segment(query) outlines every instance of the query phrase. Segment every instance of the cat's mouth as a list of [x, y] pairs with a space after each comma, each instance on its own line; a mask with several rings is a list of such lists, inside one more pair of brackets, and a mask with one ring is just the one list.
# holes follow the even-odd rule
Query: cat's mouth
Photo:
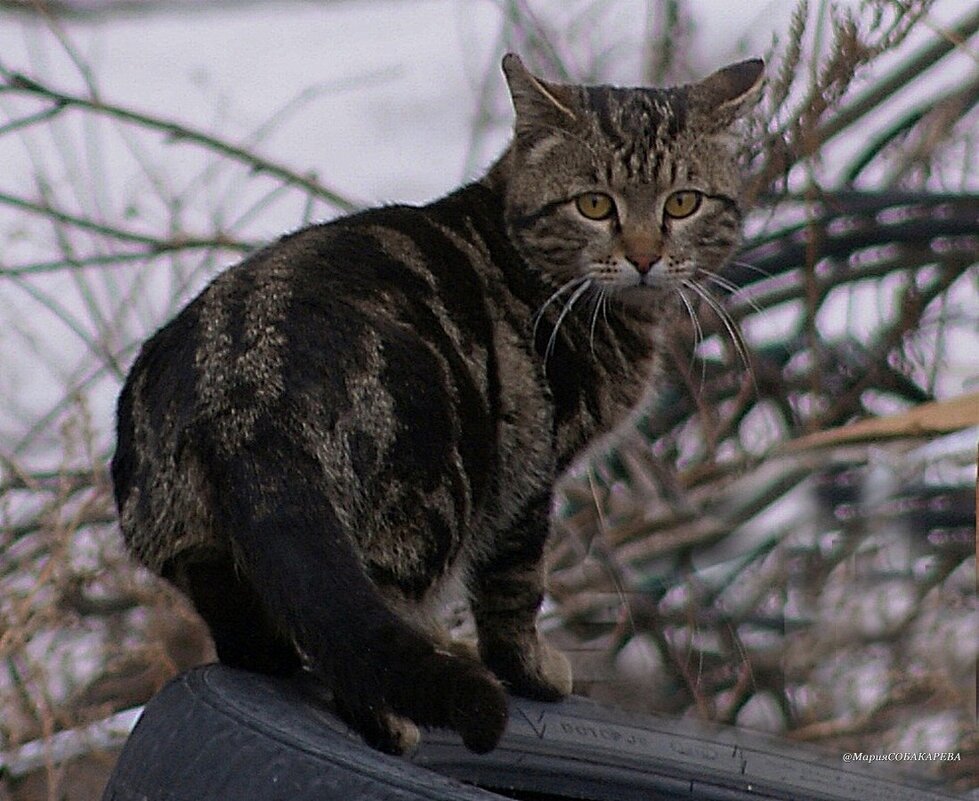
[[661, 259], [641, 269], [627, 260], [622, 260], [613, 271], [607, 271], [598, 277], [606, 283], [610, 289], [622, 291], [635, 290], [640, 291], [674, 289], [693, 279], [695, 271], [691, 265], [671, 263]]
[[668, 274], [650, 271], [644, 273], [636, 272], [636, 287], [641, 287], [659, 289], [672, 286], [676, 284], [678, 279]]

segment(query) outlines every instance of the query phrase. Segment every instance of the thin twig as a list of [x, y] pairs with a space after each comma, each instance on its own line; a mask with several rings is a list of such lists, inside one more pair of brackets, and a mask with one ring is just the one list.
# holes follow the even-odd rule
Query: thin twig
[[0, 203], [78, 228], [100, 234], [118, 240], [147, 246], [153, 254], [183, 249], [218, 248], [246, 253], [254, 249], [255, 243], [236, 240], [219, 233], [211, 237], [201, 236], [188, 236], [168, 239], [124, 229], [120, 227], [99, 222], [55, 208], [49, 204], [29, 200], [25, 198], [0, 192]]
[[67, 106], [61, 102], [56, 102], [48, 108], [30, 115], [12, 121], [0, 127], [0, 136], [49, 120], [61, 113]]
[[320, 198], [342, 211], [348, 212], [358, 210], [363, 205], [327, 187], [310, 175], [303, 175], [257, 154], [206, 133], [164, 118], [157, 117], [125, 107], [56, 90], [20, 73], [11, 71], [0, 65], [0, 77], [6, 79], [0, 90], [46, 98], [69, 107], [82, 109], [164, 133], [173, 141], [188, 141], [214, 151], [229, 159], [245, 164], [255, 173], [262, 173], [270, 175]]

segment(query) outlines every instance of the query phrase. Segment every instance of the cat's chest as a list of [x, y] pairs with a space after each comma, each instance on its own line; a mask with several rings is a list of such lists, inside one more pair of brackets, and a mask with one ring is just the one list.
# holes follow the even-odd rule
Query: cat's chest
[[529, 346], [524, 332], [503, 325], [496, 331], [494, 344], [500, 392], [497, 414], [496, 471], [493, 516], [496, 526], [506, 527], [522, 512], [528, 501], [548, 494], [559, 475], [592, 444], [626, 418], [643, 396], [648, 383], [648, 363], [632, 363], [620, 352], [619, 358], [585, 362], [577, 358], [565, 364], [560, 353], [547, 363]]
[[577, 320], [565, 325], [567, 332], [567, 346], [556, 346], [544, 362], [543, 371], [553, 412], [553, 444], [557, 471], [563, 471], [597, 440], [618, 427], [642, 401], [649, 391], [654, 353], [651, 333], [637, 326], [626, 329], [609, 327], [596, 333]]

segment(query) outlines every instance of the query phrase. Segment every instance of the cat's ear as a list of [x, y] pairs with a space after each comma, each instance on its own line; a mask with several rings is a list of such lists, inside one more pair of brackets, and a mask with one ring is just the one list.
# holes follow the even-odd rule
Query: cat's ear
[[516, 118], [515, 130], [518, 135], [530, 134], [545, 128], [551, 129], [556, 128], [570, 129], [576, 123], [575, 103], [571, 87], [546, 82], [530, 73], [516, 54], [508, 53], [503, 57], [502, 68], [506, 78], [514, 107]]
[[701, 81], [687, 87], [689, 105], [714, 129], [726, 128], [751, 111], [761, 96], [764, 84], [764, 62], [759, 59], [752, 59], [730, 65], [713, 73]]

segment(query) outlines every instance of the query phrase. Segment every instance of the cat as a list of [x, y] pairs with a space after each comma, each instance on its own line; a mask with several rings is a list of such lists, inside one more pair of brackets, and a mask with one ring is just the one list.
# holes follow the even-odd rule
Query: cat
[[[373, 747], [395, 754], [414, 748], [421, 727], [453, 728], [472, 752], [493, 750], [507, 725], [506, 691], [551, 702], [571, 693], [568, 659], [539, 636], [536, 621], [545, 586], [543, 561], [554, 481], [592, 444], [627, 418], [653, 391], [663, 337], [705, 277], [720, 268], [738, 243], [743, 209], [739, 122], [758, 100], [764, 63], [752, 59], [721, 69], [698, 83], [666, 89], [565, 85], [538, 79], [511, 53], [502, 62], [515, 112], [513, 141], [484, 177], [426, 206], [379, 207], [285, 236], [222, 274], [142, 347], [119, 398], [112, 476], [123, 536], [135, 558], [186, 592], [211, 630], [221, 662], [270, 675], [312, 674], [330, 690], [337, 713]], [[452, 641], [438, 623], [439, 603], [453, 587], [467, 594], [476, 626], [478, 647]]]

